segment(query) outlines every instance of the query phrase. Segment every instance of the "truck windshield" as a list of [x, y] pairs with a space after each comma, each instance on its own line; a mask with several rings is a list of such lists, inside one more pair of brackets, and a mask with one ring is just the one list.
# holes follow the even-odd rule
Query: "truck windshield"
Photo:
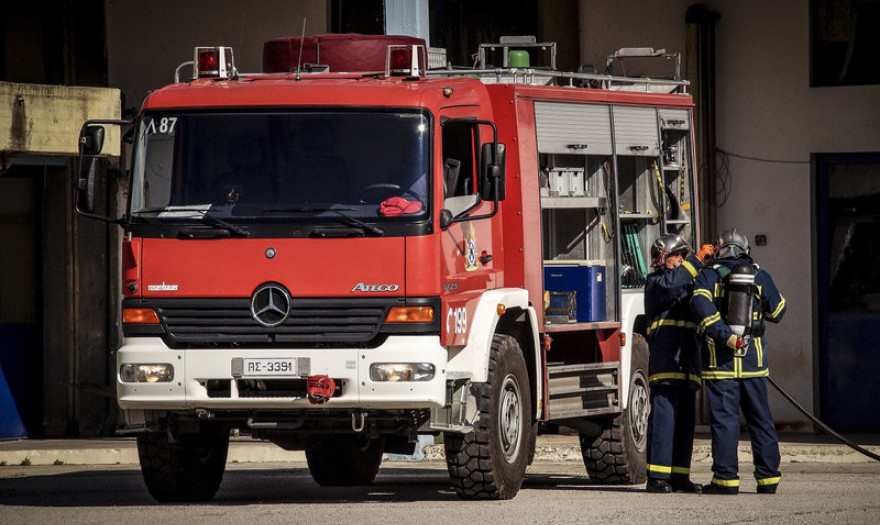
[[[367, 222], [422, 220], [428, 217], [430, 152], [431, 137], [428, 116], [417, 112], [362, 111], [175, 113], [151, 113], [144, 116], [139, 124], [135, 149], [130, 207], [132, 217], [174, 221], [200, 220], [204, 214], [224, 216], [233, 221], [250, 219], [312, 221], [319, 217], [338, 224], [341, 214]], [[186, 209], [198, 209], [201, 214], [179, 212]]]

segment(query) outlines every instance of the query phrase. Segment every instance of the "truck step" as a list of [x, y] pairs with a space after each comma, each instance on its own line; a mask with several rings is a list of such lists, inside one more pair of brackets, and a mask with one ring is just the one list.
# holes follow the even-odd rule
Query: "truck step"
[[619, 363], [599, 363], [595, 364], [561, 365], [548, 366], [548, 418], [553, 420], [615, 413], [619, 411]]

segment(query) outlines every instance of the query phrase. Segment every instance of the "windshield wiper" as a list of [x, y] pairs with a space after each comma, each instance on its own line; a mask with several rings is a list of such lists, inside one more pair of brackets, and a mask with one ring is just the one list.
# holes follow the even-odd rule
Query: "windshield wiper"
[[248, 230], [230, 223], [212, 215], [211, 215], [206, 211], [202, 213], [203, 221], [218, 227], [222, 227], [242, 237], [249, 237], [250, 233]]
[[326, 206], [306, 206], [296, 207], [273, 209], [265, 209], [261, 211], [266, 212], [295, 213], [300, 212], [305, 213], [314, 212], [312, 213], [331, 212], [335, 213], [349, 225], [356, 226], [377, 236], [382, 236], [386, 233], [382, 228], [365, 222], [345, 212], [355, 211], [351, 208], [334, 208]]
[[343, 219], [349, 223], [360, 227], [378, 236], [383, 236], [385, 232], [383, 229], [360, 220], [355, 217], [343, 212], [342, 210], [336, 209], [332, 209], [328, 211], [336, 213]]
[[210, 214], [208, 210], [197, 208], [163, 208], [161, 209], [152, 209], [133, 212], [133, 214], [138, 215], [149, 213], [155, 213], [157, 218], [160, 213], [175, 213], [179, 212], [186, 213], [200, 213], [201, 221], [215, 227], [225, 229], [242, 237], [249, 237], [251, 232], [239, 226], [230, 223], [215, 216]]

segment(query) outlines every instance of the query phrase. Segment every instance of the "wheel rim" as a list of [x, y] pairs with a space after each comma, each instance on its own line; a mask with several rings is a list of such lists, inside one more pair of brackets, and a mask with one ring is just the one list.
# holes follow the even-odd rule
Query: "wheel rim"
[[499, 406], [499, 435], [504, 457], [507, 462], [512, 462], [517, 458], [521, 442], [522, 430], [521, 395], [518, 383], [513, 376], [507, 376], [502, 385]]
[[639, 448], [643, 447], [646, 441], [650, 406], [648, 396], [648, 390], [643, 375], [640, 373], [634, 377], [630, 395], [629, 417], [630, 427], [635, 442]]

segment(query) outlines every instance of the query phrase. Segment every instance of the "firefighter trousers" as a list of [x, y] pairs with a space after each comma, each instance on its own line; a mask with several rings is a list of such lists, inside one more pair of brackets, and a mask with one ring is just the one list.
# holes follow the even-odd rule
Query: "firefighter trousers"
[[689, 479], [694, 440], [696, 391], [692, 387], [655, 384], [651, 386], [651, 408], [648, 427], [647, 460], [648, 477], [655, 479]]
[[777, 435], [768, 402], [767, 381], [765, 377], [742, 379], [705, 380], [703, 384], [710, 411], [710, 424], [712, 440], [713, 474], [712, 483], [725, 488], [732, 492], [738, 491], [739, 484], [737, 452], [740, 433], [739, 418], [740, 408], [747, 425], [753, 456], [754, 474], [759, 486], [770, 488], [778, 485], [780, 478], [780, 455]]

